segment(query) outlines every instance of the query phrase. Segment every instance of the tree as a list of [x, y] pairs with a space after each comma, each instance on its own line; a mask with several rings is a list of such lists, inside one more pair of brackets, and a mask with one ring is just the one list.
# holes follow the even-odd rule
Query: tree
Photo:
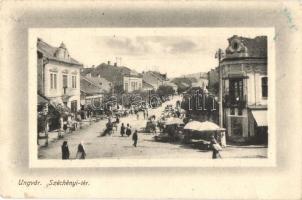
[[178, 94], [180, 94], [188, 90], [190, 87], [185, 86], [181, 85], [179, 86], [178, 87], [178, 92], [177, 90]]
[[175, 92], [172, 86], [165, 85], [161, 85], [157, 90], [157, 95], [158, 93], [159, 97], [170, 96], [168, 95], [173, 95]]
[[212, 93], [216, 95], [218, 95], [219, 91], [219, 82], [215, 82], [213, 83], [208, 86], [208, 90]]
[[114, 93], [117, 94], [123, 94], [124, 92], [123, 85], [119, 84], [121, 85], [114, 85]]

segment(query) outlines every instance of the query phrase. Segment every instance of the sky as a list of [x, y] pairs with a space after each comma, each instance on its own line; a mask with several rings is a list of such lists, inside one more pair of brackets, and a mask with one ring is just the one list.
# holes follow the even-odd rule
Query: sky
[[38, 37], [52, 46], [58, 47], [63, 41], [69, 52], [70, 56], [82, 63], [86, 67], [96, 66], [104, 62], [111, 61], [111, 63], [117, 62], [119, 65], [126, 66], [138, 72], [153, 70], [159, 71], [162, 73], [167, 73], [168, 77], [176, 77], [194, 73], [206, 72], [218, 65], [218, 61], [215, 57], [215, 52], [220, 48], [224, 50], [228, 45], [227, 39], [235, 35], [253, 38], [259, 35], [269, 35], [272, 29], [260, 28], [164, 28], [99, 28], [93, 29], [89, 28], [65, 29], [59, 29], [54, 28], [50, 29], [34, 29], [30, 30], [30, 37]]

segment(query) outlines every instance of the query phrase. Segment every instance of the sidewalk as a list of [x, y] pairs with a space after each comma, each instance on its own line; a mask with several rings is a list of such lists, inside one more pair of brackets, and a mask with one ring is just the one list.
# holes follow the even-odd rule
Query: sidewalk
[[[85, 128], [90, 126], [94, 123], [98, 121], [96, 118], [91, 118], [93, 119], [88, 119], [82, 120], [79, 124], [79, 128], [78, 126], [77, 130], [71, 131], [68, 129], [67, 128], [67, 133], [61, 132], [61, 133], [63, 137], [59, 138], [59, 129], [48, 132], [48, 144], [55, 142], [59, 140], [63, 140], [64, 138], [64, 137], [68, 137], [70, 135], [80, 131], [81, 130], [85, 129]], [[39, 139], [38, 148], [45, 147], [45, 145], [46, 139], [42, 138], [43, 139]]]

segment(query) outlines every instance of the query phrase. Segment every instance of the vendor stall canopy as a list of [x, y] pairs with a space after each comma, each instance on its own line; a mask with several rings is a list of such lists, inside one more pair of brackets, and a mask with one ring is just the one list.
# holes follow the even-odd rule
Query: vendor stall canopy
[[216, 124], [212, 122], [208, 121], [202, 122], [196, 121], [192, 121], [188, 123], [187, 123], [184, 128], [185, 129], [189, 130], [202, 131], [224, 131], [225, 129], [220, 127]]

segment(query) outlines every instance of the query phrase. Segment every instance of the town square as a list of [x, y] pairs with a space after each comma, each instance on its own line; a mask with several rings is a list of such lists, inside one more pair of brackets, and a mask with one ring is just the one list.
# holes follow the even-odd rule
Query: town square
[[[267, 112], [268, 89], [267, 36], [261, 33], [252, 35], [245, 31], [241, 34], [229, 32], [216, 37], [206, 36], [168, 34], [124, 36], [118, 33], [101, 36], [90, 35], [91, 39], [84, 40], [80, 33], [77, 39], [62, 38], [50, 33], [43, 32], [36, 38], [37, 70], [37, 131], [38, 159], [64, 159], [155, 158], [190, 158], [199, 159], [244, 158], [267, 158], [269, 141]], [[84, 53], [79, 52], [82, 47]]]

